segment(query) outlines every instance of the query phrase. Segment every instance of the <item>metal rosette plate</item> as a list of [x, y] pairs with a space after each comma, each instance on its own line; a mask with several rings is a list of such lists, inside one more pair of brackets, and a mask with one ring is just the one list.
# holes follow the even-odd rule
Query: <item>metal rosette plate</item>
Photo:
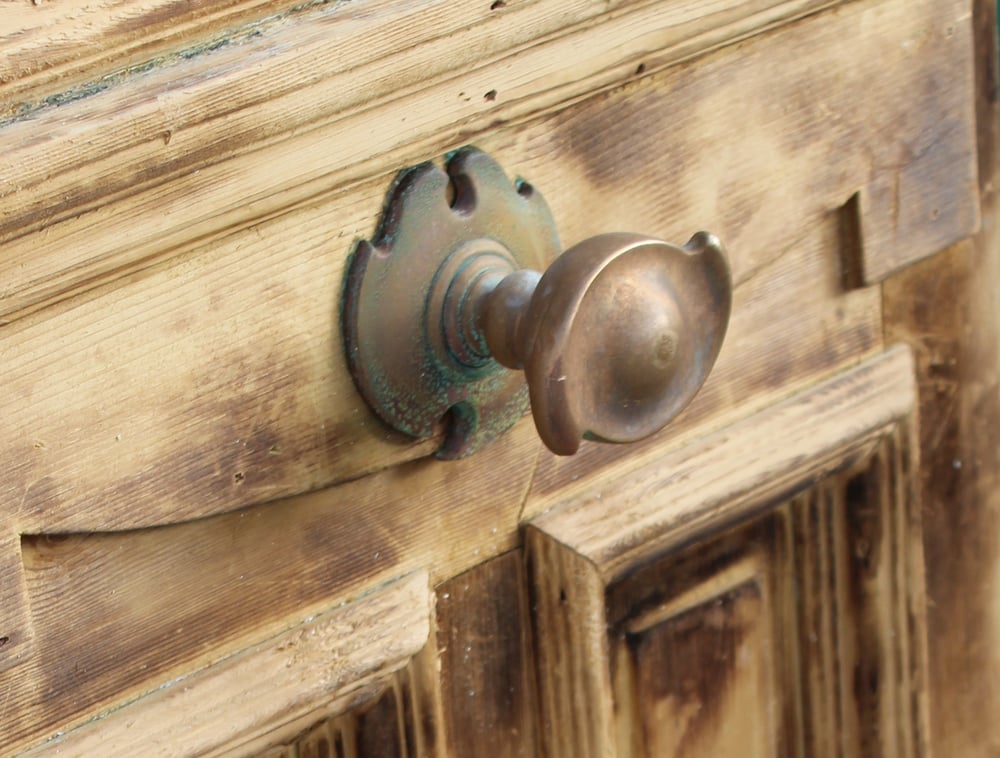
[[427, 162], [400, 173], [390, 190], [375, 238], [358, 242], [347, 267], [342, 303], [343, 336], [349, 368], [360, 393], [385, 423], [413, 437], [444, 436], [437, 457], [454, 458], [466, 456], [491, 441], [518, 421], [530, 408], [523, 374], [503, 367], [473, 344], [466, 350], [453, 350], [456, 309], [462, 309], [464, 295], [479, 276], [497, 276], [525, 268], [543, 272], [561, 251], [554, 220], [542, 196], [524, 181], [512, 182], [493, 159], [475, 148], [464, 148], [448, 156], [444, 169]]

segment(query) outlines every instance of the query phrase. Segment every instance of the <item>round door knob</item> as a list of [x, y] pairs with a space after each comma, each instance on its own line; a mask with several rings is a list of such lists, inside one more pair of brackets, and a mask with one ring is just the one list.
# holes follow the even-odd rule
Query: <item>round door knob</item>
[[699, 232], [683, 247], [635, 234], [611, 233], [592, 237], [568, 249], [543, 275], [527, 270], [514, 272], [496, 283], [484, 277], [470, 310], [471, 330], [480, 330], [491, 355], [506, 367], [525, 370], [533, 416], [543, 442], [557, 454], [574, 454], [583, 438], [622, 443], [643, 439], [662, 428], [687, 405], [705, 380], [720, 350], [731, 307], [730, 272], [722, 245], [715, 236]]
[[452, 155], [443, 169], [426, 163], [402, 173], [391, 190], [376, 237], [358, 244], [348, 267], [342, 304], [343, 334], [349, 366], [360, 392], [382, 420], [413, 437], [443, 436], [439, 457], [462, 457], [492, 440], [530, 409], [543, 442], [557, 454], [574, 454], [583, 438], [621, 443], [639, 440], [659, 430], [687, 405], [705, 380], [721, 348], [731, 309], [732, 283], [724, 248], [715, 236], [701, 231], [682, 247], [638, 234], [612, 233], [590, 237], [561, 254], [554, 223], [542, 196], [527, 182], [511, 183], [491, 157], [468, 147]]

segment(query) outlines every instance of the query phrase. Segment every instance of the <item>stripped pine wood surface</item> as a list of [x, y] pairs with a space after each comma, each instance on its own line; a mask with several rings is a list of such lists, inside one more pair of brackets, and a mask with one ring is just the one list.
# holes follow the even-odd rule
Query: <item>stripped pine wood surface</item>
[[[134, 528], [201, 516], [325, 486], [429, 453], [434, 443], [409, 443], [384, 429], [364, 406], [345, 369], [336, 322], [341, 273], [353, 238], [370, 234], [389, 175], [236, 232], [73, 304], [7, 325], [2, 349], [8, 372], [5, 457], [18, 462], [0, 482], [5, 503], [17, 503], [14, 528], [24, 532]], [[881, 121], [911, 123], [919, 135], [937, 128], [917, 123], [936, 103], [878, 97], [867, 110], [857, 102], [861, 83], [888, 71], [886, 88], [904, 94], [920, 88], [903, 77], [939, 77], [950, 71], [949, 45], [961, 46], [961, 27], [940, 31], [941, 53], [907, 44], [926, 24], [910, 3], [852, 4], [833, 17], [816, 17], [716, 53], [692, 67], [645, 78], [546, 118], [481, 134], [477, 141], [513, 173], [528, 175], [550, 200], [567, 243], [608, 228], [636, 228], [671, 239], [685, 238], [694, 224], [712, 228], [729, 242], [738, 286], [736, 315], [724, 359], [691, 417], [749, 396], [762, 405], [770, 400], [760, 385], [783, 370], [786, 394], [801, 377], [878, 347], [878, 292], [866, 288], [840, 299], [842, 262], [818, 251], [842, 246], [840, 210], [868, 174], [858, 144], [880, 152]], [[817, 81], [831, 55], [842, 55], [843, 39], [852, 39], [854, 61], [874, 60], [891, 37], [899, 50], [916, 49], [921, 66], [881, 66]], [[197, 192], [186, 176], [168, 185], [197, 207], [220, 209], [216, 196]], [[734, 118], [751, 124], [740, 143], [725, 143], [724, 133]], [[921, 180], [945, 193], [953, 176], [926, 173]], [[660, 150], [665, 122], [674, 124], [670, 149]], [[829, 97], [823, 108], [804, 96], [817, 88]], [[584, 454], [574, 466], [593, 467], [596, 458]], [[629, 186], [658, 188], [636, 197]], [[149, 223], [150, 208], [130, 218]], [[775, 85], [787, 98], [766, 97]], [[328, 145], [354, 145], [343, 135]], [[16, 240], [4, 248], [17, 259]], [[115, 236], [132, 239], [117, 225]], [[235, 184], [253, 186], [244, 175]]]
[[374, 688], [381, 688], [426, 645], [433, 602], [426, 573], [417, 572], [340, 607], [329, 609], [278, 635], [170, 683], [124, 707], [25, 754], [31, 756], [147, 755], [151, 756], [214, 755], [245, 751], [246, 736], [283, 726], [286, 722], [334, 712]]
[[[276, 518], [299, 509], [278, 499], [429, 453], [433, 444], [404, 444], [370, 416], [344, 370], [336, 329], [336, 294], [348, 233], [332, 254], [327, 237], [348, 216], [303, 208], [190, 258], [180, 258], [71, 308], [25, 318], [6, 327], [2, 348], [9, 359], [6, 458], [17, 463], [2, 476], [11, 535], [120, 530], [188, 519], [270, 501]], [[832, 186], [809, 207], [785, 217], [785, 204], [810, 194], [813, 167], [793, 146], [771, 175], [733, 153], [725, 165], [745, 171], [748, 212], [730, 215], [715, 210], [716, 188], [705, 190], [699, 166], [676, 170], [709, 145], [698, 140], [677, 152], [655, 150], [680, 80], [667, 71], [536, 122], [484, 136], [485, 145], [513, 168], [531, 167], [539, 187], [572, 187], [573, 192], [546, 192], [557, 215], [576, 238], [617, 224], [675, 238], [690, 232], [688, 217], [704, 219], [730, 242], [737, 285], [736, 317], [715, 375], [687, 416], [644, 449], [674, 444], [751, 411], [882, 348], [878, 292], [871, 287], [844, 293], [841, 281], [839, 205], [853, 185]], [[332, 588], [298, 585], [302, 592], [257, 594], [249, 604], [243, 588], [227, 585], [217, 612], [230, 614], [225, 636], [217, 637], [217, 614], [183, 613], [221, 646], [234, 645], [260, 623], [351, 585], [350, 578]], [[168, 556], [190, 544], [206, 544], [240, 525], [243, 514], [136, 541], [88, 541], [98, 553], [128, 544], [155, 544], [126, 580], [113, 562], [90, 557], [112, 574], [81, 577], [137, 589], [138, 579], [176, 571]], [[789, 45], [789, 57], [807, 43], [822, 51], [814, 32], [796, 27], [705, 58], [705, 79], [685, 93], [689, 99], [720, 85], [754, 62], [764, 70], [767, 49]], [[39, 649], [52, 651], [65, 630], [91, 616], [83, 597], [49, 595], [44, 582], [34, 590], [16, 575], [31, 558], [8, 561], [12, 584], [29, 587], [19, 599], [21, 615], [53, 627]], [[502, 455], [515, 455], [500, 467], [517, 474], [495, 494], [504, 507], [516, 508], [539, 448], [527, 421]], [[624, 454], [592, 447], [570, 464], [544, 458], [535, 487], [551, 491], [586, 470], [597, 477]], [[600, 114], [629, 112], [632, 138], [648, 133], [647, 146], [629, 162], [614, 163], [610, 146], [596, 137], [612, 127]], [[148, 600], [121, 609], [121, 631], [138, 646], [160, 646], [167, 626], [149, 620]], [[97, 660], [85, 688], [92, 705], [143, 684]], [[199, 583], [178, 578], [176, 592], [164, 591], [163, 605], [202, 610], [220, 598], [218, 584], [191, 592]], [[152, 678], [198, 659], [179, 641], [146, 674]], [[674, 181], [677, 190], [666, 203], [627, 195], [627, 180], [655, 188]], [[383, 183], [364, 196], [342, 195], [359, 219], [371, 220]], [[496, 543], [517, 544], [516, 510], [502, 510]], [[344, 522], [320, 520], [313, 541], [335, 546]], [[280, 240], [303, 239], [315, 225], [315, 238], [294, 266]], [[36, 703], [21, 710], [25, 729], [43, 709], [36, 696], [18, 689], [11, 702]], [[407, 502], [391, 490], [397, 473], [371, 483], [381, 503]], [[246, 556], [269, 555], [267, 533], [247, 532]], [[196, 552], [191, 576], [214, 575], [216, 558]], [[38, 663], [15, 680], [59, 675], [57, 663]], [[350, 497], [350, 488], [301, 501], [334, 510], [337, 496]], [[680, 131], [718, 130], [710, 110]], [[445, 498], [439, 484], [428, 484], [441, 498], [433, 513], [442, 513], [467, 490]], [[245, 309], [255, 299], [268, 304], [273, 318]], [[779, 184], [799, 167], [800, 192]], [[26, 653], [8, 647], [8, 661], [21, 661]], [[50, 713], [70, 717], [54, 703], [49, 694]], [[431, 560], [444, 567], [454, 565], [443, 555]], [[3, 634], [31, 635], [24, 627]], [[678, 206], [689, 195], [696, 205]], [[345, 576], [356, 577], [360, 561]]]
[[[165, 0], [71, 0], [57, 4], [3, 1], [4, 26], [0, 33], [0, 45], [8, 54], [0, 63], [0, 81], [10, 114], [22, 112], [55, 97], [58, 103], [74, 92], [73, 86], [83, 90], [112, 76], [133, 76], [168, 61], [180, 51], [187, 56], [237, 43], [248, 33], [257, 35], [268, 29], [316, 11], [322, 2], [238, 0], [176, 3]], [[601, 2], [575, 0], [558, 4], [537, 1], [513, 3], [429, 2], [408, 9], [383, 0], [366, 2], [362, 8], [336, 7], [340, 27], [360, 22], [382, 34], [372, 34], [361, 51], [365, 57], [345, 56], [346, 64], [370, 63], [392, 69], [381, 61], [405, 46], [427, 45], [440, 37], [451, 37], [488, 24], [496, 34], [476, 39], [485, 52], [541, 38], [636, 4], [628, 1]], [[691, 37], [761, 13], [766, 23], [784, 20], [832, 2], [759, 0], [744, 8], [730, 0], [717, 0], [713, 3], [673, 2], [674, 18], [698, 20]], [[437, 64], [458, 69], [469, 62], [457, 54]], [[521, 16], [515, 23], [494, 19]]]
[[[935, 752], [959, 755], [996, 742], [990, 685], [997, 670], [992, 481], [995, 292], [996, 9], [986, 0], [690, 0], [349, 3], [135, 0], [0, 1], [0, 508], [0, 754], [38, 747], [39, 752], [86, 755], [115, 744], [127, 752], [311, 755], [462, 755], [485, 745], [498, 756], [725, 752], [730, 738], [757, 755], [924, 754], [929, 693]], [[679, 242], [705, 227], [728, 243], [736, 284], [734, 316], [719, 364], [694, 404], [665, 432], [630, 448], [586, 444], [572, 460], [545, 453], [527, 419], [475, 459], [446, 464], [430, 459], [438, 440], [416, 442], [389, 431], [366, 409], [347, 374], [338, 327], [341, 275], [354, 241], [371, 234], [395, 171], [473, 142], [546, 196], [566, 244], [609, 229], [633, 229]], [[915, 502], [928, 506], [930, 684], [924, 679], [922, 552]], [[984, 228], [977, 240], [934, 254], [978, 229], [982, 193]], [[798, 610], [789, 601], [792, 576], [806, 599]], [[346, 654], [324, 669], [330, 644]]]
[[432, 586], [516, 547], [520, 540], [517, 527], [537, 451], [536, 433], [525, 425], [475, 458], [457, 462], [422, 461], [296, 499], [194, 522], [134, 532], [24, 538], [24, 564], [35, 634], [34, 654], [0, 676], [0, 721], [5, 725], [5, 749], [12, 750], [84, 723], [98, 713], [114, 710], [163, 684], [284, 631], [288, 625], [413, 571], [428, 570]]
[[[232, 46], [209, 46], [208, 54], [182, 54], [176, 65], [155, 67], [133, 82], [7, 123], [0, 137], [0, 238], [18, 264], [1, 270], [6, 280], [3, 312], [12, 313], [127, 273], [145, 260], [173, 252], [205, 237], [273, 215], [337, 187], [398, 169], [428, 150], [501, 123], [515, 121], [633, 78], [639, 64], [650, 71], [828, 4], [813, 0], [695, 3], [621, 3], [611, 6], [590, 0], [569, 5], [551, 2], [518, 3], [492, 14], [484, 3], [435, 3], [409, 7], [391, 3], [337, 4], [291, 22], [234, 33]], [[143, 219], [123, 246], [121, 221]], [[30, 243], [23, 235], [44, 226], [46, 233]]]

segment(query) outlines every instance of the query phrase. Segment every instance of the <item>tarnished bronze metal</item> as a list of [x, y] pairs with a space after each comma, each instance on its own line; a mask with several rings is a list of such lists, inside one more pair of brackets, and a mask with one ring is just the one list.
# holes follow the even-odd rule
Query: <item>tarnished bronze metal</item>
[[723, 247], [715, 236], [698, 232], [683, 248], [637, 234], [609, 233], [586, 239], [560, 256], [554, 221], [541, 195], [525, 182], [511, 183], [497, 164], [481, 152], [467, 147], [449, 158], [445, 172], [427, 163], [403, 173], [392, 190], [375, 240], [358, 244], [347, 274], [343, 306], [344, 338], [352, 374], [365, 399], [388, 424], [415, 437], [445, 434], [439, 457], [465, 456], [509, 428], [530, 407], [543, 442], [557, 454], [574, 454], [583, 438], [622, 443], [641, 439], [659, 430], [689, 402], [705, 380], [719, 353], [731, 310], [731, 276]]
[[488, 155], [473, 149], [463, 149], [449, 157], [444, 171], [428, 162], [401, 173], [390, 192], [375, 238], [358, 243], [347, 271], [343, 304], [343, 330], [348, 362], [357, 387], [375, 412], [391, 426], [417, 438], [445, 434], [439, 457], [461, 457], [491, 441], [521, 418], [530, 406], [523, 377], [493, 360], [470, 318], [471, 294], [521, 268], [544, 269], [560, 251], [554, 220], [544, 200], [525, 183], [514, 184]]

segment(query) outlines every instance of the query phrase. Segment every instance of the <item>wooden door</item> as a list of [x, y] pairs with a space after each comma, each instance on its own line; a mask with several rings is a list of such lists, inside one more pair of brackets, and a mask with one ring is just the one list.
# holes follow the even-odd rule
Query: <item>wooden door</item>
[[[0, 4], [0, 681], [0, 755], [508, 756], [986, 756], [1000, 752], [997, 570], [1000, 280], [995, 222], [996, 10], [984, 0], [549, 1], [292, 3], [73, 0]], [[730, 329], [717, 366], [693, 404], [665, 431], [631, 447], [587, 444], [571, 459], [544, 451], [528, 418], [490, 447], [455, 463], [432, 458], [440, 439], [413, 441], [379, 423], [351, 383], [338, 325], [344, 267], [355, 240], [371, 236], [396, 171], [473, 143], [545, 194], [565, 244], [618, 228], [678, 241], [705, 227], [727, 242], [736, 288]]]

